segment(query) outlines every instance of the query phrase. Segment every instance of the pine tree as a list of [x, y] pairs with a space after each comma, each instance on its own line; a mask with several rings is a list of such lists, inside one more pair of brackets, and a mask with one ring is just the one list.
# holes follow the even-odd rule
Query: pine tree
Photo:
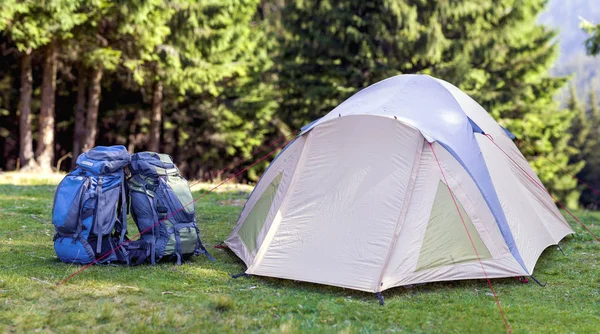
[[585, 106], [579, 101], [576, 90], [575, 85], [571, 83], [570, 88], [570, 95], [567, 104], [567, 109], [571, 111], [573, 115], [571, 126], [569, 130], [570, 135], [569, 146], [570, 146], [577, 150], [577, 154], [574, 154], [570, 157], [572, 162], [585, 161], [585, 148], [591, 129], [590, 124]]
[[6, 32], [19, 51], [21, 68], [20, 79], [20, 92], [18, 112], [19, 116], [19, 157], [22, 169], [26, 171], [34, 169], [38, 166], [34, 156], [31, 123], [31, 110], [33, 86], [32, 79], [32, 51], [47, 42], [39, 28], [35, 25], [31, 23], [32, 19], [31, 10], [34, 4], [27, 2], [19, 2], [14, 0], [3, 3], [0, 7], [0, 30]]
[[162, 0], [140, 1], [135, 0], [122, 5], [119, 13], [122, 30], [126, 35], [125, 41], [121, 41], [119, 47], [123, 53], [123, 64], [133, 75], [135, 83], [145, 92], [150, 91], [151, 98], [149, 140], [148, 147], [149, 151], [159, 151], [162, 117], [162, 113], [164, 78], [165, 73], [177, 72], [176, 68], [164, 66], [162, 60], [166, 58], [169, 52], [178, 52], [167, 45], [172, 31], [169, 26], [170, 21], [177, 10], [183, 10], [186, 1], [166, 1]]
[[[98, 129], [97, 128], [99, 109], [102, 92], [102, 82], [105, 72], [111, 72], [116, 70], [120, 63], [122, 53], [116, 46], [125, 34], [118, 15], [123, 6], [126, 6], [127, 2], [114, 3], [108, 0], [87, 0], [85, 7], [88, 19], [74, 33], [77, 38], [78, 65], [81, 85], [87, 84], [87, 89], [82, 88], [83, 92], [79, 93], [79, 97], [83, 99], [87, 97], [87, 103], [79, 100], [78, 105], [85, 105], [84, 116], [79, 115], [79, 127], [84, 129], [84, 135], [75, 137], [80, 142], [72, 145], [76, 148], [86, 151], [95, 146]], [[83, 91], [87, 90], [87, 96]]]
[[582, 181], [594, 189], [594, 190], [582, 186], [582, 192], [580, 200], [581, 205], [587, 208], [596, 209], [600, 208], [600, 196], [596, 191], [600, 190], [600, 106], [593, 88], [590, 93], [587, 115], [587, 123], [590, 130], [586, 138], [585, 144], [583, 148], [582, 160], [586, 162], [585, 166], [577, 176]]
[[[41, 157], [45, 152], [67, 154], [72, 147], [75, 158], [81, 151], [95, 146], [97, 140], [105, 144], [128, 144], [130, 150], [152, 148], [176, 155], [181, 167], [192, 176], [210, 176], [213, 171], [247, 155], [273, 133], [271, 123], [277, 102], [272, 88], [273, 64], [268, 51], [273, 50], [273, 42], [265, 31], [270, 29], [266, 18], [256, 13], [261, 6], [260, 0], [193, 1], [189, 0], [140, 0], [122, 1], [100, 0], [60, 0], [32, 1], [5, 0], [0, 3], [0, 58], [11, 72], [2, 78], [1, 86], [11, 85], [7, 78], [21, 77], [16, 70], [22, 63], [22, 91], [21, 116], [24, 132], [4, 122], [11, 114], [1, 113], [0, 144], [7, 148], [2, 158], [13, 154], [17, 150], [15, 137], [22, 133], [21, 150], [35, 164], [34, 143]], [[36, 138], [37, 122], [31, 125], [31, 105], [36, 106], [42, 101], [44, 120], [40, 126], [45, 129]], [[15, 91], [3, 90], [1, 103], [9, 110], [17, 110], [5, 96]], [[18, 48], [18, 63], [14, 59], [16, 51], [7, 52], [5, 45]], [[14, 159], [9, 165], [3, 159], [1, 168], [15, 165]], [[41, 76], [43, 89], [34, 88]], [[53, 116], [52, 104], [56, 104], [56, 120]], [[54, 21], [64, 13], [64, 22]], [[44, 164], [49, 166], [53, 159], [49, 158]], [[255, 178], [251, 173], [245, 177]]]
[[[266, 51], [268, 40], [262, 30], [264, 26], [255, 15], [259, 0], [246, 1], [230, 0], [207, 4], [189, 0], [181, 0], [169, 23], [170, 33], [164, 44], [159, 46], [161, 58], [155, 65], [154, 79], [163, 83], [165, 102], [174, 112], [165, 116], [164, 128], [178, 145], [179, 160], [187, 160], [192, 169], [218, 169], [225, 165], [223, 160], [246, 155], [262, 142], [269, 131], [268, 125], [275, 110], [270, 83], [262, 82], [262, 75], [273, 64]], [[196, 175], [201, 178], [207, 175]], [[197, 152], [201, 152], [199, 160]]]
[[286, 3], [282, 13], [282, 24], [286, 31], [281, 39], [282, 50], [278, 60], [281, 65], [278, 83], [281, 99], [280, 113], [286, 122], [297, 128], [323, 115], [359, 89], [390, 76], [403, 73], [420, 73], [431, 74], [451, 82], [468, 93], [505, 126], [520, 138], [534, 146], [536, 150], [554, 161], [558, 167], [540, 157], [532, 151], [524, 150], [534, 169], [548, 188], [571, 206], [576, 205], [578, 192], [573, 190], [577, 182], [561, 171], [561, 167], [575, 174], [583, 167], [581, 163], [569, 163], [570, 156], [576, 152], [569, 144], [567, 133], [571, 124], [572, 113], [568, 110], [561, 110], [552, 98], [564, 83], [565, 79], [549, 77], [548, 73], [558, 49], [551, 43], [556, 33], [536, 24], [536, 16], [543, 10], [544, 0], [461, 1], [453, 2], [383, 0], [375, 1], [311, 1], [297, 0]]
[[355, 92], [373, 83], [393, 75], [407, 72], [423, 58], [425, 52], [419, 51], [415, 53], [423, 25], [417, 21], [417, 10], [403, 1], [302, 1], [287, 2], [282, 13], [282, 26], [286, 31], [280, 40], [281, 50], [276, 62], [280, 65], [279, 71], [278, 89], [282, 92], [280, 114], [284, 121], [297, 128], [325, 114]]
[[588, 54], [592, 55], [596, 55], [600, 54], [600, 24], [594, 24], [586, 20], [582, 20], [580, 27], [586, 32], [589, 36], [585, 43]]
[[[80, 1], [60, 0], [49, 0], [42, 3], [35, 1], [11, 1], [3, 2], [0, 6], [0, 29], [8, 34], [21, 54], [21, 94], [19, 107], [20, 119], [20, 157], [24, 169], [35, 169], [37, 164], [44, 170], [51, 170], [54, 157], [54, 110], [56, 75], [56, 55], [61, 41], [71, 37], [70, 32], [75, 26], [81, 23], [86, 19], [85, 15], [79, 12]], [[31, 127], [32, 73], [31, 57], [33, 52], [41, 48], [44, 56], [44, 71], [43, 76], [39, 123], [39, 133], [36, 151], [37, 163], [33, 156]]]
[[588, 114], [592, 117], [596, 116], [600, 117], [600, 103], [598, 100], [595, 88], [590, 89], [589, 106], [589, 110]]
[[[572, 82], [570, 85], [570, 96], [567, 104], [567, 108], [573, 115], [570, 128], [568, 137], [569, 139], [568, 145], [572, 148], [572, 154], [569, 158], [570, 164], [575, 165], [580, 164], [583, 168], [586, 160], [586, 147], [588, 143], [590, 131], [591, 130], [588, 116], [584, 105], [579, 100], [575, 86]], [[574, 208], [578, 206], [580, 198], [580, 194], [583, 189], [584, 188], [578, 185], [575, 189], [571, 190], [575, 195], [565, 197], [570, 201], [569, 206]]]
[[557, 33], [536, 23], [537, 14], [543, 10], [545, 1], [537, 0], [520, 1], [514, 6], [514, 1], [505, 1], [492, 8], [494, 15], [490, 15], [491, 31], [474, 40], [473, 54], [483, 54], [488, 56], [471, 58], [470, 79], [458, 86], [469, 93], [504, 126], [510, 130], [526, 144], [521, 147], [523, 152], [540, 178], [551, 193], [569, 207], [576, 207], [579, 194], [576, 188], [577, 182], [568, 173], [575, 175], [583, 168], [584, 162], [571, 159], [572, 155], [577, 153], [577, 149], [570, 146], [568, 133], [574, 113], [568, 109], [560, 109], [553, 98], [567, 79], [549, 77], [548, 71], [556, 58], [557, 46], [551, 42]]

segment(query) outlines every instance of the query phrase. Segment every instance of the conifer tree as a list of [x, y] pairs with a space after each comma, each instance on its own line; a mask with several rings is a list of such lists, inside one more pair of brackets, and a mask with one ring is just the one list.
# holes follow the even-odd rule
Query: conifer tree
[[[60, 0], [50, 0], [42, 2], [34, 1], [15, 1], [11, 0], [1, 3], [0, 8], [0, 30], [7, 32], [21, 54], [21, 93], [19, 106], [20, 120], [20, 159], [24, 169], [33, 169], [37, 165], [46, 171], [51, 170], [54, 157], [54, 107], [56, 91], [56, 54], [61, 42], [71, 37], [70, 31], [77, 25], [82, 23], [86, 18], [84, 14], [79, 12], [80, 1]], [[36, 152], [36, 160], [33, 156], [31, 125], [32, 75], [32, 53], [39, 50], [44, 59], [39, 124], [39, 131]]]
[[584, 186], [581, 187], [582, 191], [580, 202], [583, 207], [597, 210], [600, 206], [600, 195], [596, 192], [600, 190], [600, 116], [599, 103], [593, 88], [590, 93], [587, 115], [587, 123], [589, 128], [589, 132], [586, 139], [582, 154], [582, 160], [585, 160], [585, 166], [577, 176], [582, 181], [594, 189], [594, 190]]
[[502, 124], [516, 135], [534, 146], [536, 151], [553, 160], [558, 166], [549, 163], [532, 150], [524, 150], [534, 169], [547, 187], [561, 199], [567, 200], [570, 206], [576, 205], [578, 193], [571, 193], [577, 182], [564, 173], [561, 168], [576, 174], [583, 165], [569, 163], [570, 157], [576, 150], [569, 146], [568, 130], [571, 124], [572, 113], [567, 109], [561, 110], [552, 98], [564, 83], [565, 79], [549, 77], [548, 73], [558, 49], [552, 42], [555, 32], [536, 24], [536, 17], [543, 9], [545, 1], [541, 0], [492, 0], [436, 1], [386, 0], [370, 1], [316, 1], [294, 0], [286, 4], [282, 12], [282, 25], [285, 30], [280, 41], [282, 48], [277, 62], [281, 64], [277, 89], [281, 92], [281, 114], [286, 122], [298, 127], [322, 116], [356, 91], [382, 79], [402, 73], [425, 73], [447, 80], [467, 92]]
[[589, 136], [591, 127], [588, 118], [587, 112], [585, 107], [579, 100], [574, 83], [570, 85], [570, 95], [567, 104], [567, 109], [573, 113], [572, 123], [570, 129], [570, 136], [569, 145], [577, 150], [577, 154], [571, 156], [572, 161], [576, 162], [584, 160], [585, 146]]
[[[181, 0], [168, 25], [171, 32], [160, 49], [161, 59], [155, 65], [155, 79], [163, 83], [165, 96], [172, 109], [179, 110], [166, 117], [165, 126], [177, 133], [173, 135], [180, 147], [179, 152], [181, 159], [188, 160], [191, 165], [218, 168], [223, 165], [223, 158], [247, 155], [262, 142], [269, 131], [268, 125], [275, 110], [271, 84], [260, 79], [273, 63], [266, 52], [267, 38], [263, 32], [264, 24], [255, 16], [259, 0], [244, 1], [230, 0], [208, 4], [189, 0]], [[202, 152], [200, 159], [193, 152]]]
[[600, 24], [594, 24], [586, 20], [582, 20], [580, 27], [586, 32], [589, 36], [585, 43], [587, 51], [590, 55], [598, 55], [600, 52]]

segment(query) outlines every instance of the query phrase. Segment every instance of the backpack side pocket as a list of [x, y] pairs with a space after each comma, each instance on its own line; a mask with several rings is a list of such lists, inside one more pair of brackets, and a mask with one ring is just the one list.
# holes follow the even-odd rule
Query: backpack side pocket
[[[163, 219], [168, 219], [180, 223], [185, 223], [194, 221], [195, 217], [195, 204], [191, 195], [187, 187], [186, 191], [180, 191], [183, 189], [173, 189], [163, 178], [159, 178], [158, 190], [156, 191], [157, 197], [161, 205], [166, 206], [166, 212], [161, 212], [159, 207], [159, 215], [164, 214]], [[177, 192], [176, 190], [181, 190]]]
[[88, 177], [76, 175], [67, 175], [58, 186], [55, 194], [52, 215], [52, 221], [58, 235], [68, 235], [77, 233], [80, 222], [81, 206], [82, 208], [85, 192], [89, 185]]

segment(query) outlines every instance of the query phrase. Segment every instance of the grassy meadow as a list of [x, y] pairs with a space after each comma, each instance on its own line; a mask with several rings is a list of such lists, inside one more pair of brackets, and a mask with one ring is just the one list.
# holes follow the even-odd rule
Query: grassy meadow
[[[218, 261], [213, 263], [202, 257], [196, 257], [180, 266], [165, 262], [153, 267], [93, 266], [59, 287], [55, 284], [81, 267], [59, 262], [54, 253], [52, 242], [51, 206], [57, 178], [23, 179], [6, 174], [0, 176], [0, 332], [50, 332], [63, 333], [88, 331], [145, 333], [149, 331], [170, 332], [346, 332], [354, 333], [381, 332], [429, 333], [434, 332], [475, 333], [499, 333], [506, 330], [485, 280], [477, 280], [426, 284], [415, 287], [399, 287], [384, 292], [385, 306], [379, 306], [375, 295], [333, 287], [264, 277], [231, 279], [228, 273], [241, 273], [246, 267], [231, 251], [212, 248], [229, 234], [251, 188], [246, 186], [226, 185], [197, 202], [197, 216], [205, 245]], [[534, 283], [524, 284], [513, 278], [496, 279], [492, 281], [510, 325], [515, 333], [587, 333], [600, 331], [600, 245], [575, 222], [567, 216], [577, 234], [566, 238], [561, 244], [565, 256], [554, 247], [546, 249], [536, 267], [534, 275], [548, 285], [542, 288]], [[596, 233], [600, 235], [600, 213], [580, 211], [575, 214]], [[196, 197], [210, 188], [208, 184], [194, 188]]]

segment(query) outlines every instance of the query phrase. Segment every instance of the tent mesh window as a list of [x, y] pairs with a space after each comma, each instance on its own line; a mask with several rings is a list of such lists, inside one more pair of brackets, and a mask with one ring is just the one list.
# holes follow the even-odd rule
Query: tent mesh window
[[[491, 258], [491, 254], [483, 242], [478, 232], [461, 204], [454, 195], [454, 199], [460, 210], [460, 216], [452, 197], [452, 195], [447, 185], [440, 180], [437, 190], [424, 238], [422, 244], [416, 269], [416, 271], [430, 269], [442, 266], [449, 265], [477, 260], [477, 253], [481, 260]], [[470, 240], [464, 225], [466, 225], [473, 242]], [[477, 250], [476, 254], [473, 244]]]
[[283, 173], [281, 171], [272, 181], [262, 194], [243, 223], [238, 232], [238, 235], [246, 247], [249, 253], [253, 253], [257, 246], [257, 238], [266, 220], [272, 204], [277, 192]]

